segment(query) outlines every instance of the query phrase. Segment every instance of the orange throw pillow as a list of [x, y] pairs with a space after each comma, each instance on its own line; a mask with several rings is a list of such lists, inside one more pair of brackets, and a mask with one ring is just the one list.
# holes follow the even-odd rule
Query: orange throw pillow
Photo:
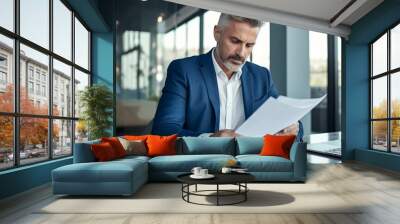
[[110, 143], [110, 144], [114, 150], [117, 157], [118, 158], [125, 157], [126, 155], [126, 151], [123, 146], [120, 142], [117, 137], [103, 137], [101, 140], [101, 142], [106, 142]]
[[117, 158], [117, 157], [113, 148], [111, 144], [107, 142], [103, 142], [98, 144], [93, 144], [91, 145], [91, 149], [97, 161], [101, 161], [99, 162], [105, 161], [109, 161]]
[[176, 143], [177, 135], [166, 136], [150, 135], [149, 134], [146, 141], [148, 149], [148, 156], [155, 157], [153, 156], [170, 155], [176, 155]]
[[265, 156], [278, 156], [283, 157], [287, 159], [290, 159], [290, 149], [292, 145], [296, 138], [296, 135], [265, 135], [264, 138], [264, 144], [262, 149], [260, 153], [260, 155]]
[[122, 137], [125, 139], [131, 141], [135, 141], [139, 140], [142, 141], [146, 141], [146, 140], [149, 135], [142, 135], [138, 136], [132, 135], [126, 135]]

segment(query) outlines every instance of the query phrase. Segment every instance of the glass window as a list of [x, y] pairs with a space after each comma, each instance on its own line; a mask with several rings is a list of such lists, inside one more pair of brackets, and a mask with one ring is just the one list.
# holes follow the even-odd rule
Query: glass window
[[199, 52], [200, 38], [200, 18], [198, 17], [193, 18], [195, 19], [190, 20], [187, 24], [187, 35], [188, 33], [187, 40], [188, 40], [187, 45], [187, 56], [192, 56], [197, 55], [201, 52]]
[[20, 117], [20, 151], [19, 153], [21, 162], [19, 163], [24, 164], [34, 163], [36, 162], [46, 160], [49, 158], [48, 147], [48, 119], [40, 118]]
[[87, 125], [85, 121], [86, 120], [77, 120], [79, 121], [75, 121], [75, 142], [83, 142], [88, 140], [88, 132]]
[[373, 100], [372, 98], [373, 104], [373, 118], [387, 118], [387, 76], [376, 79], [374, 79], [372, 85], [372, 94]]
[[20, 31], [22, 36], [31, 41], [45, 48], [48, 48], [49, 44], [49, 0], [34, 0], [36, 1], [28, 0], [20, 0]]
[[13, 21], [14, 15], [14, 0], [1, 0], [0, 3], [0, 10], [1, 8], [0, 17], [0, 26], [11, 31], [14, 31], [14, 25]]
[[373, 144], [373, 148], [379, 150], [383, 151], [387, 151], [387, 121], [374, 121], [372, 122]]
[[13, 150], [14, 146], [13, 141], [14, 136], [14, 132], [13, 117], [9, 116], [1, 116], [0, 114], [0, 122], [1, 126], [0, 131], [0, 170], [7, 168], [12, 167], [14, 163], [14, 154]]
[[75, 69], [75, 117], [80, 117], [81, 113], [80, 100], [80, 96], [81, 92], [85, 89], [85, 87], [89, 86], [89, 75], [80, 71], [81, 70]]
[[[61, 83], [61, 88], [57, 85], [59, 85], [59, 79], [61, 80], [65, 80], [66, 83], [70, 83], [72, 84], [71, 66], [69, 66], [55, 59], [53, 61], [53, 79], [54, 77], [53, 86], [54, 91], [53, 98], [53, 114], [59, 116], [68, 117], [72, 117], [72, 92], [70, 88], [67, 89], [62, 87], [65, 85], [63, 84], [64, 82]], [[58, 102], [58, 93], [59, 95], [58, 89], [60, 89], [61, 94], [67, 98], [65, 104], [56, 104], [60, 102]], [[66, 108], [65, 112], [61, 114], [61, 106], [65, 106]]]
[[86, 69], [89, 69], [89, 33], [79, 20], [75, 17], [75, 63]]
[[400, 89], [398, 88], [400, 85], [400, 72], [398, 72], [394, 74], [391, 74], [391, 89], [390, 87], [391, 93], [391, 117], [396, 118], [400, 118]]
[[[39, 84], [41, 75], [40, 70], [48, 74], [48, 56], [33, 49], [25, 45], [21, 44], [20, 75], [21, 84], [20, 87], [20, 105], [21, 113], [28, 114], [33, 114], [48, 115], [48, 97], [44, 96], [43, 91]], [[27, 61], [36, 69], [38, 82], [37, 83], [35, 95], [29, 95], [26, 84], [27, 76], [26, 71]], [[43, 102], [39, 105], [32, 105], [29, 100], [32, 99], [38, 99], [40, 98]], [[48, 82], [47, 75], [45, 75], [45, 85], [48, 86]]]
[[395, 69], [400, 67], [400, 24], [391, 30], [391, 69]]
[[[328, 43], [327, 45], [328, 38], [327, 34], [315, 32], [309, 32], [309, 49], [310, 71], [310, 77], [311, 97], [320, 97], [328, 93], [328, 88], [328, 58], [327, 60], [328, 52]], [[328, 128], [326, 122], [320, 122], [328, 120], [328, 114], [327, 97], [311, 112], [312, 125], [311, 130], [314, 132], [325, 132]]]
[[70, 155], [72, 154], [72, 120], [65, 120], [55, 119], [57, 120], [53, 120], [53, 135], [52, 133], [53, 140], [52, 138], [53, 144], [53, 157], [55, 158]]
[[396, 153], [400, 153], [400, 120], [392, 120], [391, 123], [391, 151]]
[[61, 56], [67, 58], [65, 59], [71, 60], [71, 50], [72, 44], [71, 40], [72, 36], [72, 23], [71, 25], [72, 12], [59, 0], [53, 0], [53, 39], [54, 37], [53, 44], [53, 51]]
[[372, 59], [372, 64], [373, 76], [383, 73], [387, 71], [387, 34], [384, 34], [383, 36], [378, 39], [375, 43], [374, 42], [372, 48], [373, 52]]
[[187, 24], [183, 24], [176, 28], [176, 39], [175, 37], [176, 45], [176, 57], [178, 58], [182, 58], [186, 57], [187, 41]]
[[257, 37], [256, 44], [253, 49], [252, 54], [252, 62], [264, 67], [269, 68], [270, 60], [270, 38], [269, 23], [265, 23], [261, 28], [259, 32]]
[[203, 51], [204, 53], [210, 51], [212, 48], [216, 46], [216, 42], [215, 41], [213, 32], [214, 28], [214, 26], [218, 24], [218, 21], [221, 13], [220, 12], [210, 11], [206, 11], [208, 12], [204, 13], [204, 23], [203, 42], [203, 47], [204, 47]]
[[13, 40], [4, 36], [0, 34], [0, 73], [1, 77], [0, 84], [0, 112], [14, 112], [14, 87], [13, 78], [14, 74], [13, 70], [12, 65], [9, 60], [6, 60], [6, 58], [13, 58], [13, 48], [14, 50]]

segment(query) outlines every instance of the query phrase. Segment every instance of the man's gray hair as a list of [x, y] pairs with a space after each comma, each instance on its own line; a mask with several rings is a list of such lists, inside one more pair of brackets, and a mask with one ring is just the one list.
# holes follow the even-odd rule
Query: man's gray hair
[[221, 13], [220, 18], [219, 16], [218, 26], [222, 26], [222, 27], [226, 26], [229, 22], [234, 21], [248, 23], [251, 27], [256, 28], [260, 28], [263, 26], [264, 22], [260, 21], [261, 20], [252, 19], [244, 17], [227, 14]]

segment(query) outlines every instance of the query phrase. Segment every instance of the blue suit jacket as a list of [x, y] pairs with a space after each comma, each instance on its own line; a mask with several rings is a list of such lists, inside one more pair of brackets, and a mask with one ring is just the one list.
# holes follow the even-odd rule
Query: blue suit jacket
[[[197, 136], [203, 133], [212, 133], [219, 130], [220, 105], [217, 80], [212, 58], [211, 51], [206, 54], [176, 60], [172, 61], [168, 68], [166, 80], [154, 119], [152, 133], [159, 135], [166, 135], [177, 134], [180, 136]], [[246, 119], [251, 115], [271, 96], [277, 99], [278, 93], [271, 78], [269, 70], [265, 68], [246, 61], [242, 68], [241, 81], [242, 85], [244, 109]], [[298, 137], [302, 137], [302, 128], [300, 125], [300, 132]]]

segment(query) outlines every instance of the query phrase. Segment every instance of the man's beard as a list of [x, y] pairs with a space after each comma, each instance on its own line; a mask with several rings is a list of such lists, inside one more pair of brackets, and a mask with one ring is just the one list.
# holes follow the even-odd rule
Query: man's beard
[[[229, 56], [227, 59], [227, 60], [223, 61], [224, 66], [229, 70], [232, 71], [236, 72], [239, 71], [245, 62], [245, 58], [243, 58], [237, 55], [233, 55], [235, 56]], [[242, 63], [238, 65], [231, 63], [229, 60], [232, 59], [236, 61], [240, 61]]]

